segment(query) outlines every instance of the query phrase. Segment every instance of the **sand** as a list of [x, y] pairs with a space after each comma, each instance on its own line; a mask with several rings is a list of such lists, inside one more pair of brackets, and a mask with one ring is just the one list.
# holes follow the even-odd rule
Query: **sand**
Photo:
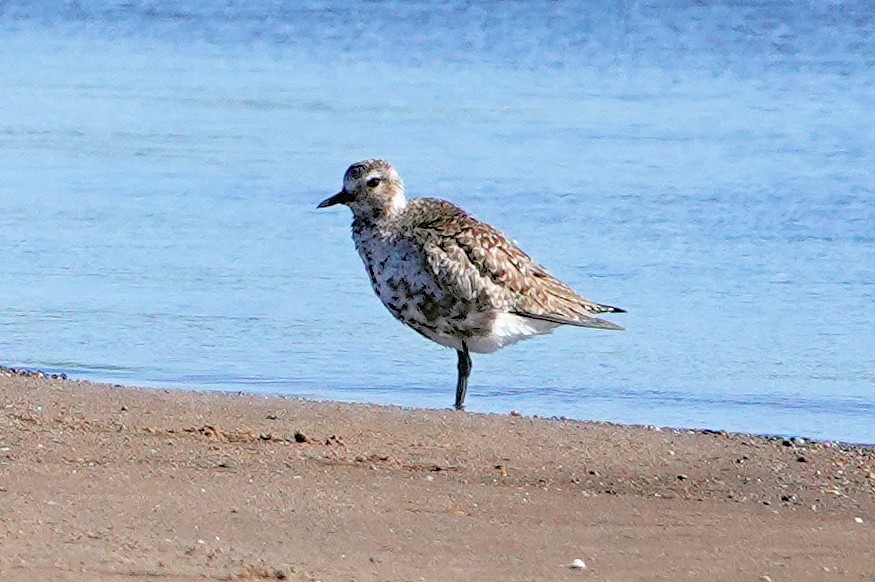
[[[542, 580], [607, 581], [664, 580], [786, 581], [875, 580], [875, 452], [873, 448], [746, 435], [432, 410], [422, 410], [228, 394], [124, 388], [70, 380], [26, 376], [0, 368], [0, 580], [111, 580], [484, 581]], [[567, 568], [577, 558], [586, 564], [585, 570]]]

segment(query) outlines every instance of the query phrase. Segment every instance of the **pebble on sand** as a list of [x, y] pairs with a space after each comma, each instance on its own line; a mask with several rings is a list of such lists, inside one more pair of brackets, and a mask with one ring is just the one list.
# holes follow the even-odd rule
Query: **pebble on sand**
[[581, 559], [576, 557], [568, 566], [568, 568], [578, 570], [586, 570], [587, 568], [586, 563]]

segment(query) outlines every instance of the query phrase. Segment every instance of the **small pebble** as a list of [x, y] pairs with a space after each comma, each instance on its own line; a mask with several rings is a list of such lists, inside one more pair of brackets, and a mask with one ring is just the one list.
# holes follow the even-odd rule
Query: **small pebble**
[[571, 569], [582, 570], [586, 570], [587, 567], [583, 560], [578, 558], [572, 561], [567, 567]]
[[863, 518], [859, 517], [855, 517], [854, 520], [856, 523], [861, 524], [864, 522]]
[[336, 435], [332, 435], [327, 438], [324, 444], [329, 445], [334, 445], [344, 447], [346, 446], [343, 437]]

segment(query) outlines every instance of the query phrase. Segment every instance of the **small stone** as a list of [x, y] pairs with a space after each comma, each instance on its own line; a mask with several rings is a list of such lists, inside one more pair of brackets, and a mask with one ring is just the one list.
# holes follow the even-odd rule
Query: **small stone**
[[864, 522], [863, 518], [859, 517], [855, 517], [854, 520], [856, 523], [861, 524]]
[[772, 578], [771, 577], [767, 575], [762, 575], [764, 576], [760, 576], [759, 581], [762, 582], [772, 582]]
[[797, 462], [804, 463], [808, 462], [807, 461], [807, 459], [803, 456], [799, 455], [801, 456], [797, 457]]
[[687, 478], [689, 477], [685, 474], [681, 474], [677, 475], [677, 480], [682, 481], [689, 479]]
[[217, 426], [213, 425], [205, 425], [199, 429], [199, 432], [208, 438], [214, 438], [219, 439], [223, 437], [221, 430]]
[[587, 566], [583, 560], [579, 558], [575, 558], [568, 566], [569, 569], [582, 570], [586, 570]]
[[296, 431], [294, 435], [294, 438], [295, 442], [300, 443], [305, 443], [309, 441], [308, 437], [300, 431]]

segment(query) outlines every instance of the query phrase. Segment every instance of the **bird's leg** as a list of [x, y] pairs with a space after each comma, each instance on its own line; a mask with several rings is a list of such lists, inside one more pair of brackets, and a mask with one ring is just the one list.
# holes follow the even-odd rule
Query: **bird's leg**
[[456, 393], [455, 410], [464, 410], [464, 402], [466, 394], [469, 376], [472, 368], [472, 363], [467, 346], [463, 341], [462, 346], [463, 350], [457, 350], [458, 360], [458, 376]]

